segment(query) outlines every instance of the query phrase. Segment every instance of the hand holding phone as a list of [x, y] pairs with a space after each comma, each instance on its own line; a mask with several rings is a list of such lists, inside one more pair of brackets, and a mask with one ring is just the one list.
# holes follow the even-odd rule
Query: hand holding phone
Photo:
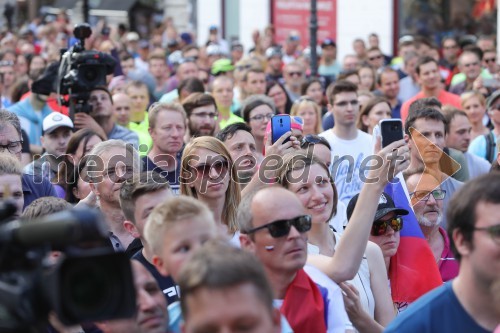
[[[282, 136], [287, 132], [291, 131], [291, 119], [289, 115], [276, 115], [271, 118], [271, 128], [272, 142], [273, 144]], [[283, 143], [289, 142], [289, 138], [288, 137]]]
[[396, 141], [402, 140], [404, 136], [403, 133], [403, 125], [401, 119], [384, 119], [379, 122], [380, 131], [382, 140], [382, 147], [385, 147]]

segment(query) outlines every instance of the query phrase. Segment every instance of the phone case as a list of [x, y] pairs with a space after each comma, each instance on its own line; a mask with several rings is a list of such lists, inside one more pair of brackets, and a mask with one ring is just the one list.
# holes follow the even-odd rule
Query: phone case
[[[289, 131], [291, 131], [291, 119], [289, 115], [276, 115], [271, 118], [271, 122], [272, 142], [273, 144], [284, 134]], [[286, 139], [284, 143], [288, 141], [290, 139]]]
[[382, 140], [382, 147], [385, 147], [396, 141], [403, 139], [403, 127], [401, 119], [385, 119], [380, 122], [380, 129]]

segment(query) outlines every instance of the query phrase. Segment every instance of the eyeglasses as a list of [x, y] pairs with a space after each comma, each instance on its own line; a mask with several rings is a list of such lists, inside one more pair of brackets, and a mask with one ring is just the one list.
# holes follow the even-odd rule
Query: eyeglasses
[[492, 240], [498, 244], [500, 244], [500, 224], [492, 226], [480, 228], [475, 227], [474, 230], [475, 231], [484, 231], [488, 233], [491, 236]]
[[265, 119], [267, 119], [269, 121], [274, 115], [274, 113], [270, 113], [266, 114], [262, 114], [254, 116], [249, 118], [251, 120], [257, 121], [261, 121]]
[[267, 228], [270, 234], [274, 238], [279, 238], [288, 235], [292, 226], [299, 232], [302, 233], [309, 231], [311, 228], [311, 216], [307, 215], [303, 215], [292, 219], [283, 220], [279, 220], [254, 228], [249, 230], [245, 233], [250, 234], [255, 233], [256, 231]]
[[15, 154], [16, 154], [22, 151], [22, 145], [23, 141], [21, 140], [17, 141], [13, 141], [5, 145], [0, 145], [0, 151], [2, 151], [3, 152], [6, 148], [10, 153]]
[[378, 60], [376, 59], [380, 59], [384, 56], [380, 55], [376, 55], [378, 56], [369, 57], [368, 59], [371, 61]]
[[443, 49], [448, 50], [454, 49], [458, 48], [458, 45], [453, 45], [451, 46], [444, 46]]
[[358, 100], [353, 100], [351, 101], [344, 101], [336, 103], [335, 104], [336, 106], [341, 107], [345, 107], [349, 104], [353, 106], [354, 107], [358, 106], [359, 104]]
[[234, 68], [241, 71], [246, 70], [252, 68], [252, 65], [250, 64], [246, 65], [239, 65]]
[[400, 231], [403, 227], [403, 221], [401, 217], [395, 217], [391, 219], [386, 221], [384, 221], [378, 220], [373, 223], [371, 231], [371, 235], [375, 236], [379, 236], [384, 235], [387, 229], [387, 227], [390, 227], [396, 232]]
[[191, 115], [201, 119], [207, 118], [214, 119], [218, 117], [218, 113], [210, 112], [200, 112], [198, 113], [192, 113]]
[[422, 201], [426, 202], [429, 200], [431, 193], [435, 200], [442, 200], [445, 198], [446, 192], [445, 190], [437, 189], [436, 190], [430, 191], [416, 191], [412, 193], [409, 194], [412, 199], [416, 199], [418, 201]]
[[303, 74], [303, 73], [298, 71], [296, 72], [295, 72], [291, 71], [293, 72], [288, 72], [288, 75], [293, 76], [302, 76]]
[[488, 63], [492, 62], [496, 62], [496, 58], [486, 58], [485, 57], [484, 62]]
[[210, 164], [202, 164], [195, 166], [194, 167], [197, 173], [198, 177], [209, 178], [210, 176], [211, 170], [214, 170], [217, 176], [216, 178], [223, 178], [225, 175], [227, 171], [229, 166], [229, 162], [228, 161], [224, 159], [224, 160], [215, 161], [214, 163]]

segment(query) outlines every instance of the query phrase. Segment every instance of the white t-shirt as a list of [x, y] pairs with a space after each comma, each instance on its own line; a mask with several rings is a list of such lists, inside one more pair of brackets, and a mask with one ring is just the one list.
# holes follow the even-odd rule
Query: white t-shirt
[[[360, 176], [360, 169], [364, 169], [369, 165], [374, 163], [374, 160], [365, 160], [367, 157], [372, 155], [373, 151], [372, 136], [358, 129], [356, 138], [352, 140], [346, 140], [338, 138], [331, 129], [319, 134], [328, 141], [332, 148], [332, 162], [330, 170], [334, 180], [340, 200], [347, 206], [351, 198], [360, 192], [364, 182]], [[362, 177], [366, 177], [365, 172], [361, 172]]]

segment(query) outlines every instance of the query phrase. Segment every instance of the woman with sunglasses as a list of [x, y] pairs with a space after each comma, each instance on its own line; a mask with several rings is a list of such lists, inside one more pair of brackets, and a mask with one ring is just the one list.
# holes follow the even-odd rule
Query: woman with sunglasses
[[297, 100], [293, 104], [291, 110], [291, 116], [300, 116], [303, 120], [303, 135], [314, 134], [318, 134], [323, 132], [321, 121], [321, 108], [315, 101], [310, 98], [306, 96], [302, 96]]
[[239, 241], [235, 235], [237, 228], [236, 218], [237, 210], [241, 197], [239, 184], [236, 169], [230, 154], [221, 141], [213, 137], [208, 136], [204, 136], [193, 139], [185, 148], [182, 157], [180, 186], [181, 194], [194, 197], [208, 205], [214, 216], [222, 232], [230, 237], [234, 237], [236, 241], [239, 245]]
[[[385, 272], [381, 252], [374, 243], [367, 243], [369, 225], [365, 222], [368, 216], [361, 217], [360, 213], [350, 221], [340, 242], [340, 235], [330, 226], [329, 222], [336, 212], [338, 198], [336, 188], [325, 164], [315, 157], [308, 156], [304, 151], [285, 156], [282, 166], [278, 172], [280, 184], [297, 195], [307, 212], [312, 218], [312, 225], [308, 237], [308, 254], [319, 254], [331, 257], [329, 270], [324, 272], [337, 282], [348, 296], [346, 300], [346, 309], [355, 328], [360, 331], [368, 330], [382, 332], [383, 328], [394, 318], [394, 312], [387, 284], [387, 276]], [[374, 206], [374, 204], [365, 202], [365, 208], [370, 210], [369, 205]], [[369, 185], [363, 187], [375, 193]], [[354, 285], [342, 284], [347, 280]], [[354, 303], [353, 299], [359, 300]]]

